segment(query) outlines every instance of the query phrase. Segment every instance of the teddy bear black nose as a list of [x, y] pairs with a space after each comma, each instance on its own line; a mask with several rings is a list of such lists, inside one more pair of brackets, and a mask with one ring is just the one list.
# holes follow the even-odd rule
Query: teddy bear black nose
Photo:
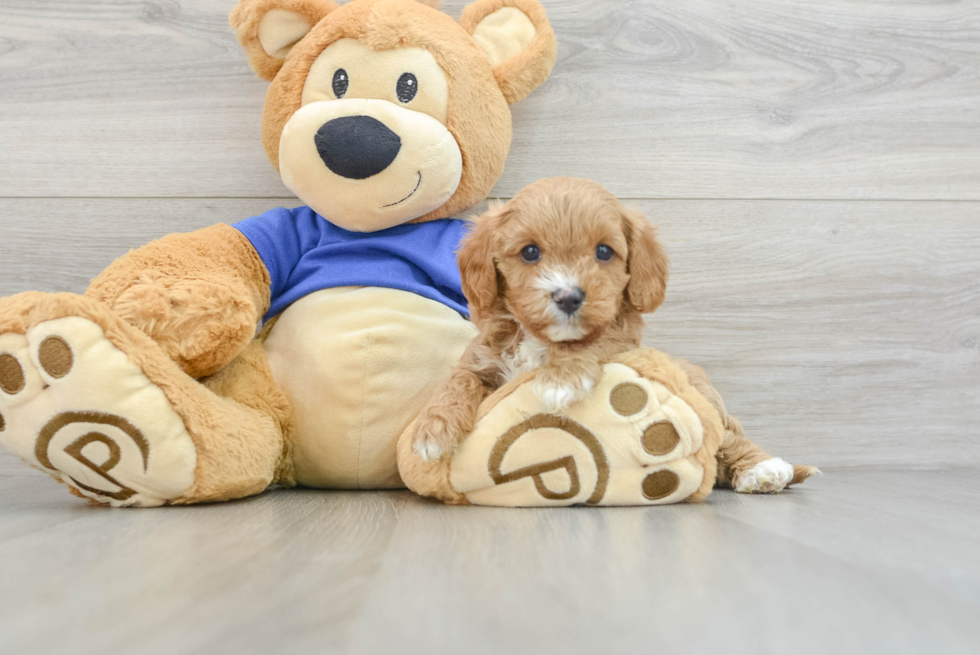
[[573, 289], [562, 289], [553, 293], [552, 298], [561, 311], [569, 315], [574, 314], [580, 307], [584, 301], [585, 297], [585, 291], [578, 286]]
[[377, 174], [386, 169], [396, 157], [400, 149], [401, 143], [399, 136], [380, 121], [370, 116], [348, 116], [331, 120], [321, 126], [314, 138], [315, 144], [320, 157], [328, 168], [336, 174], [349, 179], [364, 179]]

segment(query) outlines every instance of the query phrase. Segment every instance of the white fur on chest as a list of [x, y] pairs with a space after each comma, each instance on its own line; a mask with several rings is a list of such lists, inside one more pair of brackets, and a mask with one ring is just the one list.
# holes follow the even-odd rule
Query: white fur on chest
[[547, 346], [540, 341], [526, 334], [515, 351], [502, 353], [502, 371], [505, 382], [509, 382], [520, 374], [543, 366], [547, 358]]

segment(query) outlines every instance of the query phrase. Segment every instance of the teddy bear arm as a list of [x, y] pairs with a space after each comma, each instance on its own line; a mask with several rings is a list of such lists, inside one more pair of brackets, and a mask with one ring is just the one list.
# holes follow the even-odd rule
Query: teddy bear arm
[[232, 361], [253, 339], [257, 324], [270, 304], [270, 277], [257, 252], [244, 235], [228, 225], [220, 224], [185, 234], [172, 234], [130, 252], [117, 260], [92, 281], [86, 295], [107, 304], [116, 314], [151, 337], [192, 377], [211, 375]]

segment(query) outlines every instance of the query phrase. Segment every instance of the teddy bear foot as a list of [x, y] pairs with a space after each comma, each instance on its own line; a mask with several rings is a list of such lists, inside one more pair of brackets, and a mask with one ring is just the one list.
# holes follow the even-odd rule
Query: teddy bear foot
[[[193, 484], [197, 457], [194, 442], [164, 392], [148, 378], [130, 356], [108, 339], [101, 325], [83, 316], [98, 303], [79, 296], [31, 294], [36, 302], [17, 296], [5, 303], [0, 332], [0, 444], [71, 487], [77, 493], [109, 506], [159, 506], [180, 495]], [[123, 324], [112, 326], [136, 341], [146, 336], [125, 334], [131, 327]]]
[[402, 477], [411, 489], [449, 502], [504, 506], [625, 505], [654, 505], [701, 499], [712, 489], [715, 474], [714, 457], [723, 432], [718, 415], [664, 355], [646, 353], [632, 361], [607, 363], [593, 391], [559, 415], [552, 414], [534, 391], [533, 380], [503, 388], [484, 402], [474, 431], [464, 440], [447, 464], [426, 469], [414, 466], [402, 449]]

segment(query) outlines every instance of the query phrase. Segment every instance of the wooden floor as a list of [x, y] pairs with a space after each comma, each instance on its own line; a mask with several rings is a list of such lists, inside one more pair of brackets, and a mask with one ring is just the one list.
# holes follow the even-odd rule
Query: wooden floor
[[[825, 468], [829, 475], [779, 497], [746, 497], [718, 491], [703, 505], [642, 509], [516, 511], [440, 507], [405, 493], [273, 492], [245, 502], [187, 509], [112, 512], [90, 507], [6, 453], [0, 453], [0, 653], [446, 652], [630, 653], [980, 653], [980, 7], [980, 0], [543, 0], [560, 42], [553, 78], [514, 109], [514, 141], [505, 172], [491, 195], [505, 199], [537, 178], [570, 174], [599, 180], [658, 225], [673, 260], [667, 302], [650, 320], [644, 342], [704, 365], [751, 437], [776, 454]], [[112, 259], [154, 238], [297, 204], [266, 160], [259, 139], [265, 83], [253, 76], [226, 22], [235, 0], [0, 0], [0, 297], [28, 289], [80, 292]], [[443, 10], [458, 18], [466, 0], [446, 0]]]
[[42, 475], [18, 468], [0, 475], [0, 650], [4, 653], [467, 653], [888, 653], [980, 653], [980, 474], [977, 470], [909, 471], [854, 468], [828, 471], [825, 477], [779, 496], [745, 496], [718, 490], [704, 504], [650, 508], [533, 510], [445, 507], [404, 492], [275, 491], [254, 499], [222, 505], [154, 510], [109, 510], [91, 507]]

